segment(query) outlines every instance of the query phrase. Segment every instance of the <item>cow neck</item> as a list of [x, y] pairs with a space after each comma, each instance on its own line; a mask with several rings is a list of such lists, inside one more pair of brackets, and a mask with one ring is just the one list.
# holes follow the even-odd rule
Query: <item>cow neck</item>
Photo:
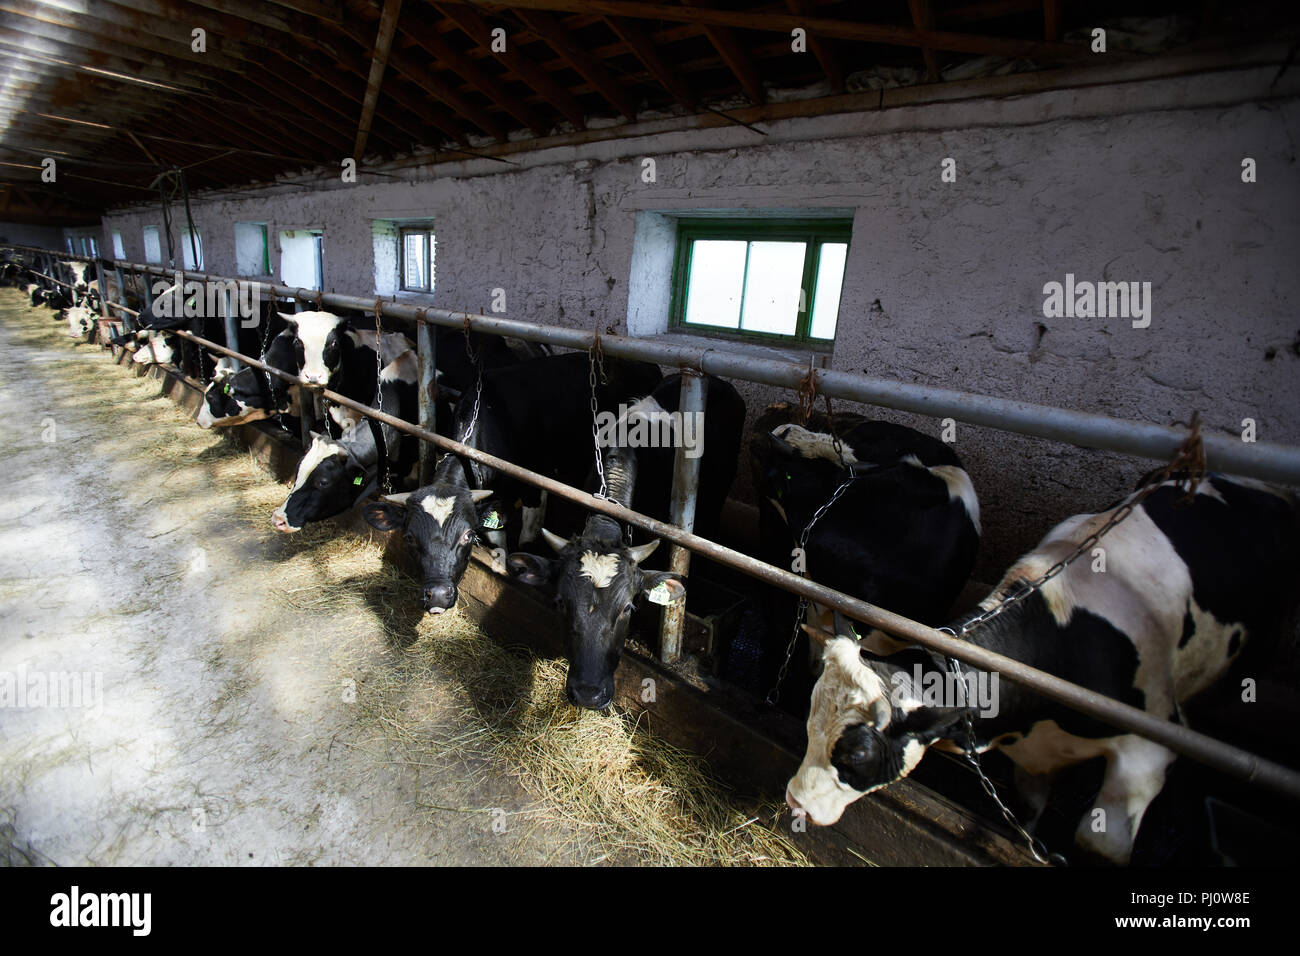
[[[604, 464], [607, 497], [630, 510], [636, 482], [636, 464], [635, 453], [627, 449], [615, 447], [604, 451]], [[588, 518], [583, 537], [591, 536], [601, 540], [610, 540], [616, 544], [622, 540], [622, 526], [615, 518], [594, 511]]]
[[475, 490], [469, 462], [457, 455], [447, 452], [436, 465], [431, 484], [445, 486], [449, 486], [454, 489], [468, 491]]

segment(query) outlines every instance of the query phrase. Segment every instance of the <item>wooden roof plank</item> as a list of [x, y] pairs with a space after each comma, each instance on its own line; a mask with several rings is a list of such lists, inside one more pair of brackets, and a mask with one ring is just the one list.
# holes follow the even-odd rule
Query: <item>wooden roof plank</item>
[[377, 104], [402, 5], [402, 0], [384, 0], [384, 7], [380, 19], [362, 109], [352, 153], [355, 162], [361, 162]]
[[536, 10], [521, 10], [518, 15], [525, 25], [549, 45], [577, 72], [585, 79], [622, 115], [630, 119], [636, 115], [636, 104], [630, 94], [600, 61], [584, 52], [574, 41], [561, 24], [548, 12]]

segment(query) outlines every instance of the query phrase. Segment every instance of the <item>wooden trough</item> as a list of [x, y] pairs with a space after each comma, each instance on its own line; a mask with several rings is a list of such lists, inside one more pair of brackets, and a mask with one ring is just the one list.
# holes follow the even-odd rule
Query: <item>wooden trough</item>
[[[800, 739], [800, 727], [789, 715], [758, 707], [748, 694], [682, 669], [670, 669], [633, 648], [624, 653], [616, 678], [615, 703], [630, 712], [642, 714], [642, 726], [677, 747], [702, 755], [719, 778], [742, 794], [780, 795], [802, 758], [788, 742]], [[911, 779], [904, 779], [851, 805], [837, 825], [792, 833], [792, 838], [814, 862], [830, 865], [930, 866], [1036, 865], [1030, 855], [976, 815]], [[536, 593], [493, 571], [490, 552], [478, 546], [459, 589], [469, 613], [489, 636], [503, 644], [522, 645], [545, 657], [562, 654], [562, 621]], [[293, 475], [301, 450], [298, 439], [270, 421], [263, 421], [221, 430], [246, 449], [279, 481]], [[136, 366], [138, 373], [159, 380], [162, 393], [191, 413], [198, 412], [204, 387], [172, 366]], [[385, 544], [385, 559], [405, 563], [400, 537], [372, 529], [354, 512], [336, 520], [347, 529]], [[702, 635], [719, 622], [692, 618], [687, 629]], [[115, 347], [118, 364], [130, 363], [130, 353]]]

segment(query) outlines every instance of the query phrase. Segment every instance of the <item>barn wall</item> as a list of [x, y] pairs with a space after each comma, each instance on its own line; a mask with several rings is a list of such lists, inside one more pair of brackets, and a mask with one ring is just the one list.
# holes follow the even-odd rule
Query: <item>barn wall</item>
[[10, 222], [0, 222], [0, 243], [11, 243], [63, 250], [65, 248], [63, 240], [63, 230], [59, 227]]
[[[478, 160], [398, 174], [413, 179], [263, 190], [193, 201], [209, 272], [234, 275], [236, 221], [267, 222], [272, 244], [283, 229], [324, 229], [327, 291], [373, 295], [383, 220], [431, 217], [438, 236], [435, 305], [489, 312], [494, 288], [505, 289], [508, 317], [592, 329], [649, 331], [665, 324], [663, 235], [672, 215], [696, 209], [851, 210], [854, 227], [832, 366], [1145, 421], [1183, 423], [1199, 408], [1211, 429], [1238, 434], [1243, 417], [1256, 419], [1260, 439], [1300, 443], [1298, 332], [1300, 200], [1296, 155], [1299, 83], [1290, 75], [1268, 93], [1277, 70], [1268, 68], [767, 123], [765, 137], [741, 127], [685, 131], [514, 155], [510, 166]], [[1148, 463], [959, 425], [956, 442], [982, 498], [986, 539], [977, 576], [989, 581], [1061, 517], [1082, 509], [1099, 509], [1130, 488]], [[1083, 279], [1152, 282], [1151, 327], [1135, 330], [1128, 319], [1045, 318], [1042, 287], [1071, 273]], [[106, 216], [105, 236], [121, 228], [129, 260], [143, 260], [142, 226], [162, 221], [155, 209]], [[744, 385], [752, 415], [787, 392]], [[937, 434], [938, 422], [884, 411], [878, 414]], [[1258, 183], [1241, 182], [1242, 157], [1258, 161]], [[955, 158], [957, 182], [940, 182], [940, 161]], [[655, 158], [656, 183], [642, 182], [643, 158]], [[380, 261], [381, 287], [390, 291], [392, 261]], [[279, 250], [271, 248], [272, 271], [280, 276]], [[748, 476], [743, 474], [737, 494], [748, 497]]]

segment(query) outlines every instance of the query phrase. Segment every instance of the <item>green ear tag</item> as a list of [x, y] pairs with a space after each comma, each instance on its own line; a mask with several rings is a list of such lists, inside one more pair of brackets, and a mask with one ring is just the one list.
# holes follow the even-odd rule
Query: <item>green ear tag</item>
[[671, 593], [666, 583], [661, 582], [648, 592], [647, 597], [650, 602], [659, 605], [669, 605], [672, 601]]
[[500, 529], [502, 525], [500, 518], [495, 508], [487, 514], [483, 520], [482, 526], [487, 529], [492, 530]]
[[363, 483], [363, 475], [359, 474], [353, 479], [353, 484], [358, 486]]

